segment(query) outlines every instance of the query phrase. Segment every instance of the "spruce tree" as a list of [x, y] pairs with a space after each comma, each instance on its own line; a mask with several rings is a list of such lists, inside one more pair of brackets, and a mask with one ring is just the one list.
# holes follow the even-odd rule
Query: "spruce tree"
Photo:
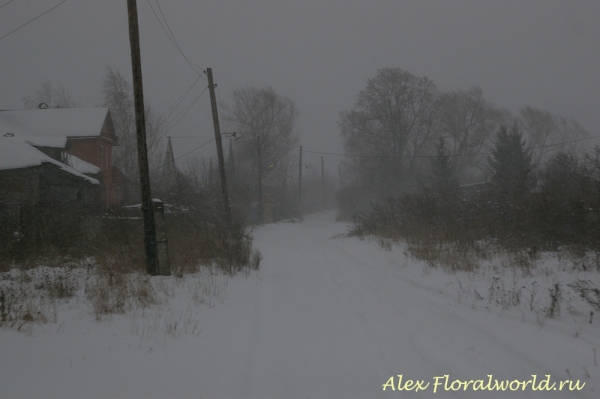
[[431, 183], [431, 187], [436, 194], [442, 197], [447, 197], [456, 195], [460, 188], [452, 168], [449, 162], [449, 158], [445, 150], [445, 139], [440, 138], [437, 146], [436, 157], [431, 160], [432, 173], [430, 179]]
[[506, 127], [501, 127], [499, 132], [489, 161], [492, 172], [491, 182], [497, 195], [505, 199], [513, 199], [522, 197], [528, 193], [532, 186], [532, 172], [533, 168], [532, 164], [530, 151], [527, 150], [522, 136], [515, 123], [509, 132]]

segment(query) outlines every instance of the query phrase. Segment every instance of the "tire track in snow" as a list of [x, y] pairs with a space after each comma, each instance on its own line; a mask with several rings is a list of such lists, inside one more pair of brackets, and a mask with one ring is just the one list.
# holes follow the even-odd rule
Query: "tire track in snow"
[[[531, 365], [541, 369], [548, 373], [552, 372], [545, 365], [516, 349], [514, 340], [498, 335], [494, 330], [489, 328], [489, 324], [474, 318], [467, 318], [462, 310], [469, 310], [460, 305], [452, 305], [447, 298], [434, 290], [420, 286], [412, 282], [404, 280], [399, 276], [393, 274], [386, 270], [372, 270], [372, 265], [365, 262], [343, 249], [339, 249], [344, 255], [363, 265], [364, 269], [359, 269], [362, 274], [362, 279], [377, 277], [380, 279], [379, 284], [387, 284], [390, 280], [402, 286], [398, 291], [398, 298], [394, 301], [392, 297], [385, 301], [409, 316], [414, 315], [405, 304], [409, 302], [426, 302], [430, 311], [435, 311], [436, 318], [445, 321], [447, 325], [456, 325], [455, 321], [459, 321], [458, 325], [466, 325], [469, 329], [477, 331], [481, 335], [490, 338], [504, 350], [509, 351], [526, 361]], [[391, 290], [379, 290], [385, 295], [389, 295]], [[387, 278], [379, 278], [382, 274], [386, 274]], [[474, 311], [476, 315], [480, 315], [479, 311]], [[417, 320], [424, 320], [420, 316]]]
[[[501, 336], [493, 329], [502, 321], [495, 316], [454, 304], [443, 295], [402, 278], [401, 272], [388, 264], [362, 260], [355, 252], [371, 244], [355, 240], [350, 244], [329, 239], [342, 226], [309, 220], [302, 225], [268, 226], [255, 235], [255, 243], [265, 242], [263, 276], [268, 294], [262, 297], [277, 301], [287, 300], [284, 306], [264, 308], [268, 303], [259, 302], [256, 319], [279, 331], [282, 336], [270, 336], [285, 341], [287, 334], [308, 346], [312, 339], [302, 334], [321, 334], [312, 340], [322, 351], [310, 351], [309, 364], [294, 362], [295, 370], [304, 376], [315, 377], [315, 373], [304, 370], [319, 362], [329, 365], [340, 364], [344, 372], [359, 375], [348, 397], [389, 397], [380, 388], [390, 377], [402, 372], [408, 378], [432, 381], [432, 376], [447, 374], [459, 379], [478, 379], [490, 374], [499, 379], [528, 379], [531, 374], [551, 374], [554, 379], [561, 378], [563, 373], [559, 366], [549, 367], [518, 341], [518, 335]], [[282, 310], [301, 313], [305, 318], [302, 323], [310, 323], [313, 315], [315, 320], [330, 320], [329, 324], [317, 326], [316, 333], [301, 325], [298, 332], [292, 324], [300, 321], [293, 317], [268, 312]], [[277, 291], [277, 274], [289, 276], [290, 287]], [[444, 392], [443, 397], [480, 397], [474, 392]], [[296, 386], [284, 393], [286, 397], [304, 397]], [[256, 364], [250, 355], [247, 367], [253, 368], [270, 360], [265, 356]], [[521, 397], [549, 397], [547, 392], [537, 395], [529, 391], [519, 393]], [[530, 336], [531, 326], [508, 321]], [[352, 346], [358, 356], [344, 356], [343, 347]], [[589, 392], [570, 392], [568, 397], [589, 397]], [[269, 346], [263, 330], [255, 341]], [[505, 397], [503, 393], [485, 392], [486, 397]], [[248, 375], [251, 380], [257, 376], [251, 369]], [[271, 347], [270, 356], [279, 356]], [[433, 393], [426, 391], [421, 397], [428, 397]], [[344, 378], [333, 372], [331, 378]], [[422, 395], [412, 392], [411, 397], [418, 398]], [[256, 395], [265, 388], [257, 386]]]
[[[499, 322], [496, 316], [473, 310], [461, 305], [452, 305], [447, 298], [438, 292], [402, 279], [398, 271], [390, 269], [387, 264], [377, 268], [371, 263], [365, 262], [341, 246], [335, 245], [337, 253], [331, 256], [335, 258], [346, 257], [349, 263], [362, 264], [363, 268], [357, 269], [361, 277], [346, 274], [346, 278], [353, 279], [355, 289], [362, 289], [368, 295], [375, 292], [382, 296], [380, 302], [391, 308], [388, 314], [402, 313], [405, 322], [399, 325], [405, 338], [419, 332], [410, 342], [417, 342], [426, 340], [437, 344], [446, 342], [433, 351], [420, 351], [419, 354], [444, 364], [447, 371], [449, 366], [466, 377], [473, 377], [485, 370], [498, 369], [493, 373], [496, 377], [504, 373], [506, 379], [525, 378], [532, 374], [544, 375], [549, 374], [556, 378], [572, 379], [563, 367], [548, 367], [549, 362], [544, 362], [532, 355], [528, 347], [533, 342], [541, 346], [546, 345], [549, 350], [556, 349], [551, 339], [537, 340], [528, 340], [528, 344], [522, 344], [518, 332], [508, 335], [501, 335], [490, 326]], [[411, 311], [411, 303], [427, 303], [428, 311], [417, 314]], [[528, 326], [523, 323], [509, 320], [505, 321], [525, 330], [542, 329], [537, 326]], [[515, 374], [513, 369], [506, 370], [506, 366], [497, 366], [501, 364], [518, 364], [523, 372]], [[569, 397], [589, 397], [583, 392], [569, 392]], [[473, 352], [467, 359], [478, 362], [477, 366], [465, 362], [465, 353]], [[486, 352], [502, 359], [486, 359]], [[367, 280], [371, 282], [370, 287], [365, 288]], [[435, 324], [427, 320], [435, 317]], [[561, 350], [566, 356], [569, 351]], [[413, 327], [406, 328], [407, 323]], [[457, 363], [456, 358], [463, 361]], [[543, 396], [548, 393], [539, 393]]]

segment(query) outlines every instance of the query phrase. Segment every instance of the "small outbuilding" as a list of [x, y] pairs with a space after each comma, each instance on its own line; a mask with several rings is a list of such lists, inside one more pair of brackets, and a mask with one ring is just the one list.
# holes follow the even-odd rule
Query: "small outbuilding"
[[40, 206], [81, 206], [92, 209], [97, 209], [101, 207], [101, 186], [98, 180], [77, 171], [71, 167], [54, 159], [26, 142], [9, 136], [10, 137], [0, 137], [0, 212], [18, 218], [23, 207]]

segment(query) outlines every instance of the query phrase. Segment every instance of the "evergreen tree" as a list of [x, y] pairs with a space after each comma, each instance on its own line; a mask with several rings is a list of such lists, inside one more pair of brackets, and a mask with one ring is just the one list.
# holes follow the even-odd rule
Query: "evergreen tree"
[[491, 180], [497, 195], [504, 199], [518, 198], [523, 196], [529, 192], [532, 186], [532, 164], [530, 151], [527, 150], [522, 136], [515, 123], [509, 132], [506, 127], [501, 127], [499, 132], [489, 161], [492, 172], [492, 176]]
[[430, 182], [432, 190], [439, 196], [444, 197], [453, 196], [457, 194], [460, 188], [453, 169], [450, 164], [450, 161], [445, 149], [445, 140], [440, 137], [436, 151], [436, 157], [432, 159], [431, 165], [432, 171]]

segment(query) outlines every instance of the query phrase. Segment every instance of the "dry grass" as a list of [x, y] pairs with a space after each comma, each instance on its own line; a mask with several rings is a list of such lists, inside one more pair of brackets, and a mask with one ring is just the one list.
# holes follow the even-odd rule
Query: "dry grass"
[[[88, 304], [95, 320], [104, 320], [116, 314], [135, 314], [159, 307], [175, 297], [184, 284], [192, 304], [212, 307], [215, 297], [221, 296], [225, 286], [217, 277], [206, 277], [206, 270], [213, 276], [232, 276], [239, 273], [248, 274], [250, 270], [258, 270], [262, 256], [252, 246], [252, 236], [240, 225], [226, 232], [218, 217], [209, 212], [167, 215], [167, 230], [172, 278], [149, 277], [146, 273], [142, 222], [140, 218], [122, 214], [96, 215], [58, 212], [46, 220], [47, 210], [33, 209], [30, 215], [30, 223], [23, 226], [1, 226], [0, 257], [0, 326], [28, 330], [39, 324], [56, 321], [59, 306], [73, 298]], [[178, 318], [170, 317], [171, 331], [176, 333], [183, 324], [184, 316]], [[184, 281], [193, 280], [193, 275], [204, 276], [188, 287]]]
[[454, 276], [458, 287], [457, 300], [470, 302], [472, 306], [497, 307], [502, 312], [517, 308], [523, 315], [532, 314], [540, 325], [549, 319], [558, 318], [566, 311], [573, 317], [589, 314], [590, 324], [593, 319], [593, 311], [600, 309], [600, 291], [589, 278], [600, 280], [597, 274], [600, 270], [600, 252], [594, 229], [584, 237], [575, 235], [559, 241], [549, 233], [540, 232], [540, 226], [547, 226], [544, 216], [531, 212], [541, 205], [539, 196], [511, 207], [495, 202], [493, 198], [483, 196], [475, 200], [451, 204], [423, 194], [374, 203], [369, 210], [356, 214], [349, 235], [363, 238], [370, 236], [384, 249], [391, 250], [394, 245], [402, 245], [405, 256], [422, 263], [425, 274], [430, 275], [437, 269]]
[[479, 246], [475, 245], [470, 246], [452, 243], [438, 243], [431, 245], [423, 243], [417, 244], [409, 244], [406, 251], [408, 255], [414, 259], [427, 262], [430, 267], [438, 267], [450, 271], [472, 271], [477, 269], [481, 260], [489, 258], [489, 254], [482, 250]]
[[108, 316], [115, 314], [121, 314], [134, 309], [143, 309], [152, 306], [158, 302], [154, 287], [150, 282], [150, 277], [137, 273], [126, 274], [116, 273], [98, 273], [88, 278], [85, 284], [85, 298], [91, 304], [95, 318], [99, 321]]
[[83, 274], [81, 269], [69, 267], [60, 268], [40, 267], [26, 270], [13, 269], [9, 272], [0, 274], [0, 326], [13, 328], [28, 331], [36, 324], [43, 324], [50, 321], [57, 322], [57, 307], [59, 302], [67, 300], [75, 296], [80, 287]]
[[[127, 315], [132, 319], [133, 332], [144, 338], [158, 333], [176, 337], [183, 333], [197, 334], [199, 321], [192, 317], [197, 311], [191, 312], [190, 307], [211, 307], [224, 300], [228, 281], [231, 276], [230, 271], [216, 265], [198, 268], [195, 273], [181, 276], [160, 276], [152, 277], [140, 272], [123, 273], [114, 268], [109, 270], [97, 263], [93, 262], [82, 267], [39, 267], [27, 269], [14, 269], [0, 274], [0, 326], [27, 332], [31, 331], [38, 325], [57, 322], [59, 309], [68, 303], [69, 307], [76, 306], [97, 321], [111, 320], [115, 315]], [[236, 272], [248, 276], [259, 261], [255, 252], [254, 266], [248, 265]]]
[[571, 288], [580, 295], [580, 297], [592, 306], [596, 311], [600, 311], [600, 289], [594, 285], [593, 281], [579, 279], [568, 285]]

